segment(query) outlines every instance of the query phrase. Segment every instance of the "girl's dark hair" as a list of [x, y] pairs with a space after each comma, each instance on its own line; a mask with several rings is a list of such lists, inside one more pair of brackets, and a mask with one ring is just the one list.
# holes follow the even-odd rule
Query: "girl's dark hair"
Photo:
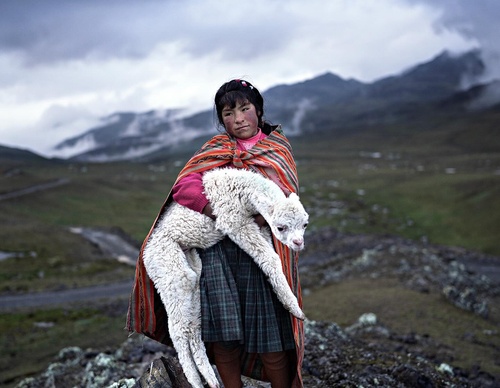
[[220, 87], [215, 96], [215, 106], [219, 123], [223, 126], [222, 110], [226, 106], [230, 107], [231, 109], [235, 107], [237, 103], [242, 103], [247, 101], [254, 105], [257, 111], [259, 127], [263, 129], [264, 102], [263, 98], [259, 91], [249, 82], [244, 80], [236, 79], [225, 83]]

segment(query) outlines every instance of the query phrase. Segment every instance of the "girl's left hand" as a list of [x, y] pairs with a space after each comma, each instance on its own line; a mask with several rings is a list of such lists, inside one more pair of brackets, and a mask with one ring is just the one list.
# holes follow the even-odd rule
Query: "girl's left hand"
[[267, 225], [267, 223], [263, 216], [259, 214], [253, 216], [254, 218], [254, 220], [260, 228], [261, 228]]

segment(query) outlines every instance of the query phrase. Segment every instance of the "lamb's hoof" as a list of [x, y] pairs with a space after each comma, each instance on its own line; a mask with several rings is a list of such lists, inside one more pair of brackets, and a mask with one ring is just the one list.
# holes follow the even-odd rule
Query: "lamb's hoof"
[[300, 309], [292, 311], [292, 315], [293, 315], [298, 319], [304, 321], [306, 317], [302, 310]]
[[205, 377], [206, 385], [208, 385], [209, 388], [221, 388], [220, 384], [216, 377], [214, 375], [213, 378], [207, 378], [207, 376], [203, 376]]

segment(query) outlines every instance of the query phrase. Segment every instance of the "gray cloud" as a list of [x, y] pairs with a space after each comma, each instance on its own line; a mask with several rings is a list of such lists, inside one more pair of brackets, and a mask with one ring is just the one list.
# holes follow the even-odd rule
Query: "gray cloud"
[[[15, 54], [26, 64], [31, 66], [44, 65], [73, 60], [141, 59], [146, 57], [161, 44], [176, 43], [189, 55], [196, 57], [215, 54], [220, 56], [246, 58], [254, 56], [264, 56], [283, 47], [293, 44], [294, 40], [301, 38], [299, 26], [305, 23], [299, 18], [311, 16], [296, 14], [294, 2], [271, 0], [262, 8], [253, 2], [234, 4], [226, 1], [210, 2], [195, 0], [178, 1], [174, 0], [87, 0], [83, 1], [37, 0], [1, 0], [0, 5], [0, 51]], [[424, 4], [431, 8], [440, 9], [442, 14], [436, 25], [437, 30], [453, 30], [472, 40], [476, 40], [485, 51], [485, 59], [492, 61], [500, 54], [500, 41], [496, 38], [500, 32], [500, 2], [496, 0], [465, 1], [459, 0], [400, 0], [404, 3]], [[324, 12], [328, 13], [328, 6], [324, 5]], [[310, 29], [315, 28], [311, 20]], [[369, 33], [369, 25], [364, 33]]]
[[52, 0], [39, 1], [33, 0], [5, 0], [0, 3], [0, 50], [17, 54], [28, 64], [32, 65], [52, 63], [61, 61], [94, 57], [105, 59], [116, 57], [140, 58], [145, 56], [159, 43], [168, 38], [173, 27], [161, 17], [173, 13], [175, 8], [171, 7], [171, 2], [156, 0], [143, 0], [139, 2], [112, 0], [101, 1], [97, 0], [88, 0], [75, 2]]
[[248, 57], [254, 55], [263, 55], [285, 43], [292, 35], [279, 32], [285, 31], [283, 24], [292, 25], [295, 17], [274, 19], [273, 8], [279, 7], [285, 13], [286, 3], [272, 2], [262, 11], [250, 4], [249, 16], [235, 14], [226, 2], [214, 2], [188, 1], [181, 4], [175, 1], [155, 0], [128, 1], [120, 0], [87, 0], [83, 1], [35, 0], [3, 0], [0, 4], [0, 51], [17, 55], [24, 64], [31, 66], [52, 64], [72, 60], [104, 60], [116, 58], [139, 59], [146, 57], [160, 44], [177, 42], [185, 52], [195, 57], [215, 53]]
[[411, 3], [421, 3], [439, 9], [442, 13], [435, 26], [438, 31], [449, 30], [455, 31], [467, 38], [476, 42], [482, 51], [482, 55], [487, 67], [486, 81], [492, 79], [500, 79], [500, 39], [497, 38], [500, 36], [500, 2], [497, 0], [480, 0], [476, 1], [456, 0], [407, 0]]

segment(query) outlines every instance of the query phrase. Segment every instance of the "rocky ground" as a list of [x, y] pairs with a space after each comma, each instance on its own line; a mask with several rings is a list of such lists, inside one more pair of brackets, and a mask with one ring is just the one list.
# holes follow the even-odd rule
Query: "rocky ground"
[[[368, 277], [373, 278], [388, 276], [396, 278], [407, 288], [421, 292], [440, 292], [451, 304], [485, 318], [491, 314], [491, 301], [500, 296], [500, 259], [459, 248], [436, 246], [391, 236], [345, 235], [333, 230], [325, 230], [309, 236], [307, 254], [302, 257], [301, 275], [302, 283], [305, 292], [350, 278]], [[500, 376], [491, 375], [478, 367], [467, 370], [454, 367], [452, 350], [429, 336], [394, 332], [373, 313], [362, 314], [350, 327], [342, 328], [331, 322], [305, 321], [306, 349], [303, 369], [304, 387], [500, 387]], [[174, 350], [139, 336], [132, 336], [119, 348], [101, 352], [76, 348], [63, 349], [55, 361], [39, 376], [23, 380], [17, 387], [183, 387], [188, 386], [180, 373]], [[266, 387], [263, 383], [247, 380], [245, 386]], [[496, 354], [500, 357], [500, 349], [495, 349]], [[112, 309], [124, 308], [118, 304]]]
[[[499, 387], [500, 379], [479, 370], [465, 371], [443, 363], [437, 364], [425, 355], [433, 348], [440, 348], [432, 340], [414, 335], [410, 336], [402, 336], [390, 331], [371, 314], [362, 315], [356, 323], [344, 330], [334, 323], [306, 321], [306, 348], [303, 372], [305, 387]], [[128, 339], [119, 349], [112, 352], [99, 352], [77, 348], [64, 348], [55, 360], [41, 376], [24, 380], [16, 386], [20, 388], [59, 387], [111, 387], [115, 388], [136, 387], [190, 387], [182, 376], [173, 350], [148, 339], [137, 336]], [[245, 387], [267, 387], [269, 385], [246, 379]]]
[[342, 234], [330, 228], [308, 236], [308, 254], [301, 258], [301, 283], [304, 290], [321, 287], [354, 277], [361, 278], [397, 278], [405, 287], [421, 292], [440, 291], [450, 302], [458, 307], [488, 318], [490, 312], [489, 299], [500, 295], [500, 258], [491, 256], [457, 247], [438, 246], [393, 236], [386, 236], [351, 234]]

